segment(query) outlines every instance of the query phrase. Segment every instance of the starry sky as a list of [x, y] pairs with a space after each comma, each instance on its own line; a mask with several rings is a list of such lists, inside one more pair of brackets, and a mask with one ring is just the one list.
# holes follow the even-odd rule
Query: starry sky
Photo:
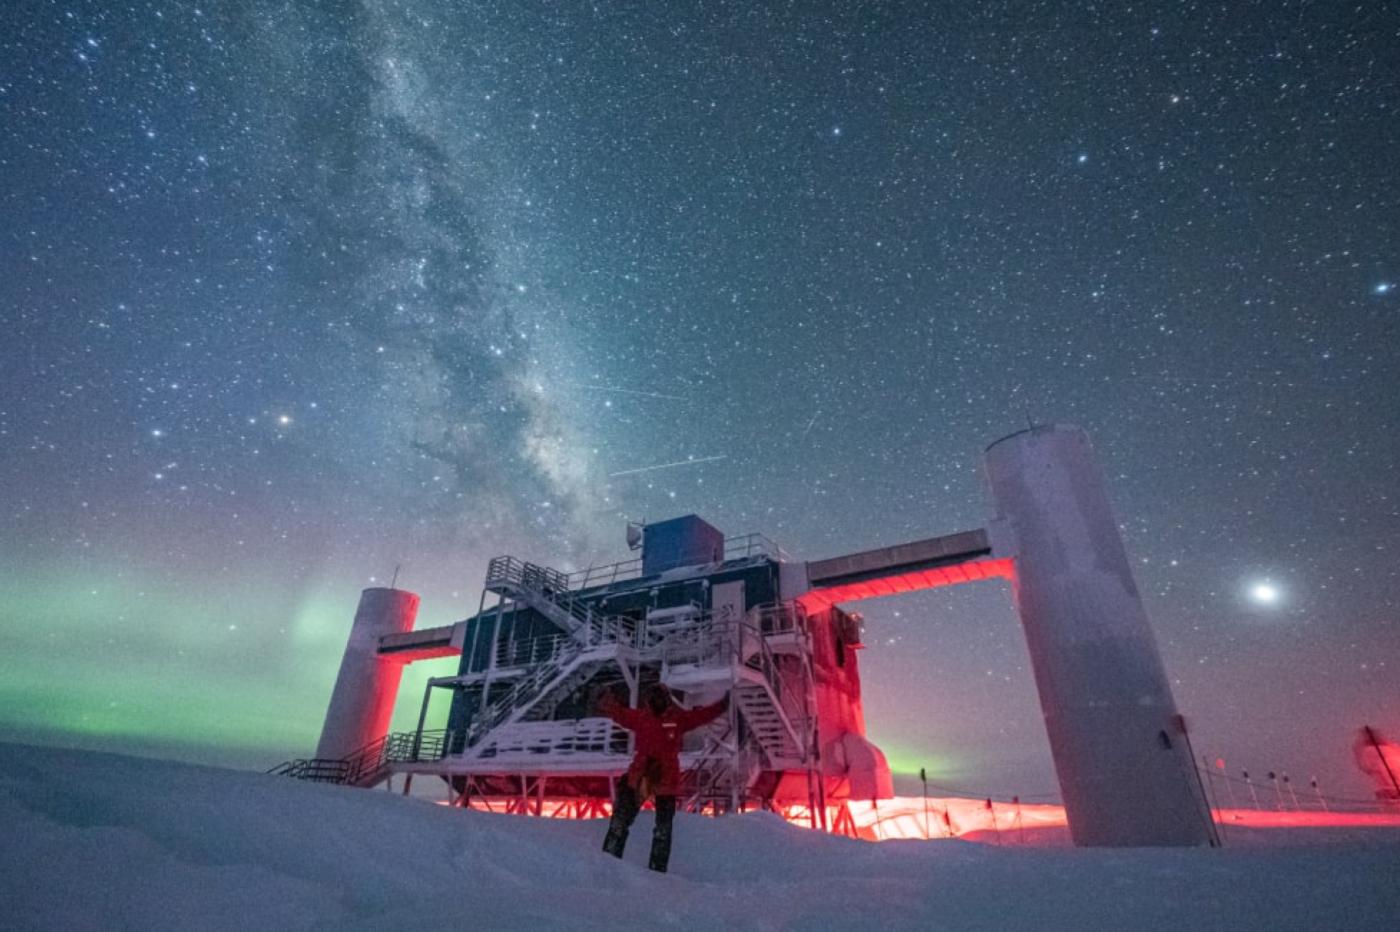
[[[1348, 748], [1362, 722], [1400, 733], [1400, 445], [1394, 426], [1400, 371], [1400, 14], [1382, 3], [815, 3], [293, 2], [17, 2], [0, 12], [0, 737], [265, 767], [313, 748], [360, 587], [392, 579], [424, 596], [419, 625], [445, 624], [476, 611], [486, 560], [501, 552], [569, 568], [624, 559], [623, 521], [698, 513], [732, 535], [761, 531], [808, 559], [982, 526], [988, 515], [980, 450], [1031, 420], [1079, 423], [1094, 437], [1173, 685], [1200, 752], [1237, 767], [1315, 775], [1338, 796], [1366, 795]], [[869, 731], [904, 777], [923, 765], [941, 785], [1039, 798], [1056, 790], [1024, 644], [1002, 583], [869, 602], [863, 666]], [[444, 666], [414, 665], [401, 696]]]

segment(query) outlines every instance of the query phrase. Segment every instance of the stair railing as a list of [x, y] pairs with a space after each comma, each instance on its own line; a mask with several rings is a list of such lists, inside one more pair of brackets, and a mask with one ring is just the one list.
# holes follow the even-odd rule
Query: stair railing
[[[727, 743], [734, 733], [732, 724], [726, 724], [725, 728], [708, 736], [700, 754], [689, 772], [694, 787], [686, 799], [686, 809], [694, 809], [708, 799], [719, 798], [723, 789], [723, 795], [729, 795], [730, 787], [721, 787], [727, 776], [731, 785], [736, 775], [734, 769], [739, 750], [738, 742], [731, 746]], [[746, 785], [740, 791], [747, 791]]]
[[528, 563], [509, 556], [492, 558], [488, 565], [486, 588], [518, 598], [570, 631], [573, 637], [560, 640], [549, 657], [533, 666], [529, 673], [514, 682], [506, 694], [488, 705], [472, 724], [466, 736], [465, 747], [479, 744], [489, 731], [525, 712], [546, 693], [549, 685], [568, 673], [585, 648], [633, 642], [636, 628], [629, 619], [597, 612], [592, 605], [576, 600], [568, 587], [568, 577], [558, 571]]
[[389, 733], [362, 747], [341, 759], [314, 758], [289, 760], [272, 769], [267, 773], [316, 782], [324, 782], [359, 785], [372, 785], [384, 777], [392, 765], [402, 763], [430, 762], [441, 759], [447, 742], [447, 733], [443, 731]]
[[474, 719], [467, 735], [467, 747], [477, 744], [487, 732], [506, 721], [517, 709], [522, 711], [529, 701], [538, 697], [548, 683], [563, 673], [566, 667], [582, 653], [582, 646], [574, 641], [568, 643], [551, 659], [534, 667], [528, 674], [514, 682], [506, 694], [488, 705], [484, 711]]
[[[511, 556], [500, 556], [489, 560], [485, 588], [496, 591], [507, 587], [526, 596], [525, 601], [570, 631], [589, 645], [626, 641], [627, 636], [635, 632], [635, 626], [630, 619], [598, 612], [590, 602], [580, 601], [569, 583], [570, 577], [560, 571], [519, 560]], [[562, 614], [554, 615], [552, 609]]]

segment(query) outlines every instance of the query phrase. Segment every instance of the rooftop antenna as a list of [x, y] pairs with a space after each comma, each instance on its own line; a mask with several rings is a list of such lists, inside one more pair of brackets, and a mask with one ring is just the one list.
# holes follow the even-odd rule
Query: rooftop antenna
[[626, 542], [629, 549], [633, 551], [637, 550], [641, 547], [644, 535], [645, 523], [645, 518], [640, 522], [627, 521], [626, 526]]
[[[1030, 398], [1024, 397], [1024, 411], [1028, 430], [1032, 430], [1036, 427], [1031, 414]], [[1017, 383], [1011, 390], [1008, 400], [1009, 404], [1014, 405], [1017, 395], [1021, 393], [1023, 383]]]
[[396, 564], [393, 574], [390, 587], [391, 589], [395, 589], [398, 575], [399, 575], [401, 564]]

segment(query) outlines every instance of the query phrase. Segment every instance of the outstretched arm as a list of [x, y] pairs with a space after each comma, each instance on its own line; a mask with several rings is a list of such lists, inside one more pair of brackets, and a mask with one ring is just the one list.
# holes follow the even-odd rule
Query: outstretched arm
[[611, 691], [603, 693], [596, 706], [599, 712], [623, 727], [632, 730], [636, 730], [638, 720], [642, 713], [619, 702], [615, 695]]
[[726, 694], [714, 703], [696, 708], [682, 711], [680, 717], [680, 724], [683, 731], [689, 731], [702, 726], [713, 720], [726, 711], [731, 698]]

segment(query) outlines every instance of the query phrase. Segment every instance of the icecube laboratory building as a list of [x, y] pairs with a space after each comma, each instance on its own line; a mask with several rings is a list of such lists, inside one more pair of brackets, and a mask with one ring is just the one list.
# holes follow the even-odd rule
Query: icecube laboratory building
[[[1090, 442], [1079, 428], [1048, 424], [1012, 434], [986, 448], [985, 469], [994, 513], [984, 527], [816, 560], [796, 560], [758, 533], [732, 538], [694, 514], [644, 525], [634, 537], [640, 556], [571, 573], [507, 555], [490, 560], [477, 613], [452, 625], [415, 630], [418, 595], [396, 588], [367, 588], [361, 596], [314, 759], [285, 762], [276, 773], [369, 787], [393, 778], [442, 780], [455, 805], [487, 804], [522, 813], [603, 816], [630, 758], [630, 733], [588, 706], [599, 687], [623, 691], [634, 705], [651, 683], [664, 682], [686, 707], [731, 695], [729, 714], [686, 737], [682, 809], [719, 814], [761, 808], [804, 811], [814, 827], [840, 829], [845, 802], [889, 798], [894, 790], [886, 758], [866, 736], [859, 663], [863, 619], [848, 606], [865, 599], [984, 579], [1008, 581], [1025, 634], [1072, 837], [1078, 845], [1204, 845], [1215, 840], [1208, 806]], [[459, 657], [457, 673], [430, 679], [419, 702], [416, 730], [388, 732], [405, 663], [448, 656]], [[433, 697], [451, 698], [445, 728], [425, 729]]]

